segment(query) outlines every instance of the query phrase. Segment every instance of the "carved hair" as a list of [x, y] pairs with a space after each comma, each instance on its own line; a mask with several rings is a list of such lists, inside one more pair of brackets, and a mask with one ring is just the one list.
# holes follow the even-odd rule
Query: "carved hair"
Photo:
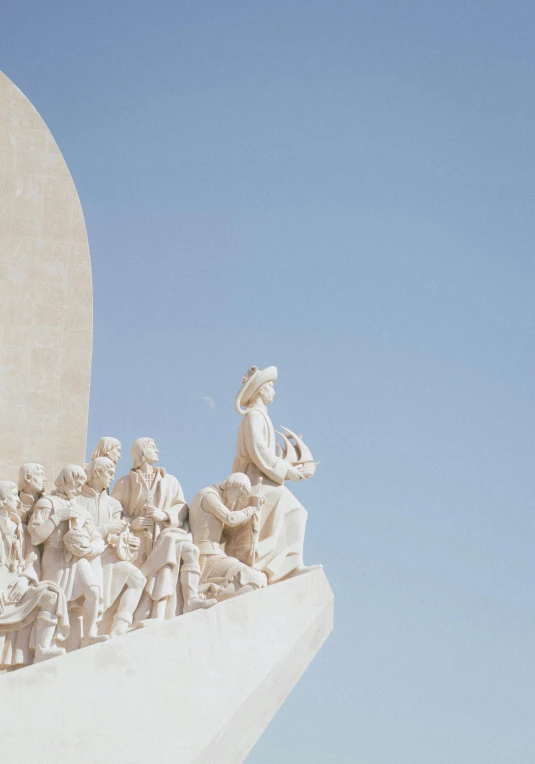
[[115, 465], [112, 460], [104, 456], [92, 459], [86, 466], [85, 470], [87, 477], [87, 482], [90, 482], [104, 472], [115, 472]]
[[133, 469], [136, 469], [143, 464], [145, 457], [145, 451], [148, 445], [154, 442], [153, 438], [146, 437], [136, 439], [132, 444], [131, 449], [131, 454], [133, 462]]
[[14, 482], [8, 481], [0, 481], [0, 506], [3, 506], [4, 503], [9, 494], [17, 491], [17, 486]]
[[45, 471], [42, 465], [38, 463], [26, 463], [19, 468], [18, 479], [18, 491], [23, 491], [26, 486], [28, 479], [32, 477], [39, 469]]
[[91, 455], [91, 460], [94, 460], [100, 457], [106, 457], [110, 451], [116, 448], [121, 446], [120, 441], [116, 438], [105, 436], [100, 439], [97, 445], [93, 451]]
[[232, 489], [240, 488], [250, 493], [251, 489], [251, 485], [250, 480], [246, 474], [238, 472], [237, 473], [233, 473], [224, 480], [219, 486], [221, 490], [225, 491]]
[[71, 480], [77, 478], [82, 478], [86, 481], [87, 476], [83, 468], [72, 464], [68, 464], [61, 470], [55, 481], [56, 488]]

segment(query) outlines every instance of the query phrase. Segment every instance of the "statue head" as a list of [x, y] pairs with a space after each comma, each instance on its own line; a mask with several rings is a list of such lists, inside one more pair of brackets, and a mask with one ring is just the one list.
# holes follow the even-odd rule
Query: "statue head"
[[115, 474], [116, 466], [114, 462], [107, 457], [97, 457], [90, 462], [86, 467], [85, 471], [87, 476], [87, 482], [94, 490], [106, 490], [111, 484]]
[[251, 493], [252, 490], [250, 480], [246, 474], [237, 472], [232, 474], [226, 478], [223, 482], [219, 484], [219, 487], [223, 492], [225, 499], [225, 504], [230, 508], [234, 507], [242, 500]]
[[83, 468], [77, 465], [69, 464], [62, 469], [55, 481], [56, 488], [58, 493], [62, 494], [68, 498], [72, 498], [80, 494], [83, 486], [87, 480], [87, 476]]
[[17, 486], [14, 482], [8, 481], [0, 481], [0, 509], [6, 509], [11, 512], [17, 513], [16, 512], [20, 505]]
[[258, 390], [254, 397], [253, 402], [259, 398], [261, 399], [264, 404], [268, 405], [273, 402], [276, 393], [275, 390], [273, 381], [270, 381], [263, 384]]
[[242, 379], [242, 385], [235, 400], [235, 409], [237, 413], [244, 414], [247, 409], [259, 399], [267, 405], [273, 402], [275, 395], [274, 384], [278, 375], [277, 367], [271, 366], [260, 371], [256, 366], [252, 366]]
[[91, 460], [94, 460], [100, 457], [106, 457], [112, 461], [116, 466], [121, 456], [121, 444], [119, 440], [115, 438], [106, 436], [101, 438], [91, 455]]
[[133, 462], [133, 469], [137, 469], [145, 462], [152, 464], [158, 462], [159, 452], [153, 439], [151, 438], [146, 437], [136, 439], [131, 446], [131, 454]]
[[40, 464], [36, 463], [26, 463], [20, 467], [18, 478], [18, 490], [22, 492], [23, 491], [33, 494], [40, 494], [44, 493], [46, 482], [44, 467]]

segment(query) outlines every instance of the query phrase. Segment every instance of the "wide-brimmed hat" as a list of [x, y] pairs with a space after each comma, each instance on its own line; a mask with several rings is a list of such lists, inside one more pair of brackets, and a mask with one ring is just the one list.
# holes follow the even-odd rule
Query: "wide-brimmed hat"
[[276, 366], [270, 366], [260, 371], [256, 366], [252, 366], [242, 380], [242, 385], [235, 400], [234, 406], [237, 413], [244, 414], [246, 410], [242, 406], [246, 407], [254, 395], [260, 388], [263, 385], [271, 381], [276, 381], [278, 374]]

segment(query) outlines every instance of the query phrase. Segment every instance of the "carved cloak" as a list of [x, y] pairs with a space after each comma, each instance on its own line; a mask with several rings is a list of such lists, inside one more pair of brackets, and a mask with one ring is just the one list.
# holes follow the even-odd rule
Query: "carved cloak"
[[[257, 556], [255, 568], [264, 572], [270, 584], [281, 580], [299, 565], [303, 564], [303, 549], [307, 511], [283, 484], [289, 464], [276, 454], [275, 432], [269, 416], [258, 406], [254, 405], [243, 414], [238, 434], [236, 456], [233, 465], [233, 472], [243, 472], [249, 477], [253, 486], [257, 485], [259, 478], [263, 478], [261, 493], [266, 501], [259, 514], [259, 539], [256, 552]], [[247, 527], [227, 530], [226, 553], [250, 565], [252, 544], [251, 528]]]

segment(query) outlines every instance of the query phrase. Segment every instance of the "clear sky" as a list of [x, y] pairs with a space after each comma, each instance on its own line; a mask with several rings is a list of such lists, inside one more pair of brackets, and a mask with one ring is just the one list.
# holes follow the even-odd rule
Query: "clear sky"
[[309, 511], [306, 561], [323, 562], [336, 596], [336, 630], [246, 761], [257, 764], [533, 764], [535, 692], [534, 542], [535, 182], [535, 7], [531, 1], [499, 1], [177, 0], [93, 2], [4, 0], [0, 22], [0, 66], [38, 108], [65, 155], [82, 200], [92, 252], [95, 296], [94, 361], [90, 416], [90, 447], [103, 434], [118, 436], [127, 447], [120, 474], [128, 469], [128, 445], [136, 436], [154, 436], [164, 465], [181, 480], [187, 497], [230, 472], [239, 420], [231, 407], [242, 375], [251, 364], [279, 366], [278, 396], [272, 408], [272, 420], [303, 433], [320, 465], [314, 479], [294, 490]]

